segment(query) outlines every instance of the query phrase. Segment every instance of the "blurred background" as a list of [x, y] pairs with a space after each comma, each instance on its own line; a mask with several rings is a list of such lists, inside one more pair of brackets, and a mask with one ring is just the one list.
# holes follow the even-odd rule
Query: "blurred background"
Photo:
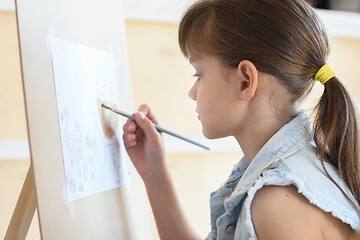
[[[191, 1], [181, 0], [159, 0], [155, 1], [137, 0], [126, 0], [124, 4], [129, 58], [135, 109], [142, 103], [148, 104], [153, 110], [161, 125], [176, 132], [196, 139], [210, 146], [212, 150], [208, 152], [170, 137], [165, 138], [169, 164], [181, 202], [190, 221], [205, 238], [210, 227], [209, 206], [209, 194], [220, 186], [226, 179], [232, 168], [242, 157], [242, 153], [234, 140], [230, 138], [209, 141], [202, 137], [200, 124], [195, 113], [195, 103], [188, 98], [187, 94], [194, 81], [194, 71], [186, 59], [181, 55], [177, 42], [178, 23], [182, 13]], [[0, 0], [0, 138], [0, 239], [4, 236], [30, 163], [19, 54], [16, 21], [13, 1]], [[350, 90], [357, 102], [360, 102], [360, 12], [360, 0], [331, 0], [327, 1], [310, 1], [324, 22], [331, 39], [331, 51], [329, 62], [339, 77]], [[309, 113], [322, 92], [322, 86], [317, 84], [303, 106]], [[35, 216], [27, 239], [40, 239], [37, 216]], [[152, 218], [153, 239], [158, 239], [156, 228]]]
[[307, 0], [312, 6], [321, 9], [329, 9], [334, 10], [345, 11], [360, 12], [360, 1], [358, 0]]

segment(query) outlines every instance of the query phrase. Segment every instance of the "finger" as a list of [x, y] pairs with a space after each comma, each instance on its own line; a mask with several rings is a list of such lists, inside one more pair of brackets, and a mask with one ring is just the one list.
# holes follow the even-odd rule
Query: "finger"
[[129, 119], [128, 119], [124, 125], [123, 127], [123, 131], [124, 133], [128, 133], [128, 132], [132, 133], [136, 131], [136, 123]]
[[131, 142], [136, 141], [136, 123], [128, 119], [126, 123], [124, 124], [123, 129], [123, 140], [125, 145], [127, 146], [131, 146], [134, 144]]
[[143, 104], [141, 105], [140, 105], [138, 110], [144, 113], [145, 116], [150, 119], [153, 123], [158, 124], [158, 122], [156, 118], [151, 110], [148, 105], [144, 104]]
[[136, 137], [137, 142], [138, 141], [142, 141], [141, 140], [144, 136], [144, 131], [139, 127], [138, 127], [135, 133]]
[[127, 149], [127, 150], [131, 148], [136, 146], [137, 144], [137, 143], [135, 140], [134, 142], [126, 143], [124, 142], [125, 149]]
[[151, 140], [155, 140], [159, 135], [159, 134], [155, 128], [152, 121], [148, 118], [145, 115], [145, 114], [140, 111], [135, 114], [136, 123], [142, 130], [147, 139]]
[[131, 142], [136, 140], [136, 136], [135, 133], [130, 133], [126, 135], [126, 138], [128, 142]]

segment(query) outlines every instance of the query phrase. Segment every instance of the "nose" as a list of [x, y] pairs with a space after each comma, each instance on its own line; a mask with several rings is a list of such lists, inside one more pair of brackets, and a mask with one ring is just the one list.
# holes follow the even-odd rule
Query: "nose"
[[197, 89], [197, 82], [199, 81], [196, 81], [193, 85], [191, 89], [189, 90], [188, 95], [192, 100], [196, 101]]

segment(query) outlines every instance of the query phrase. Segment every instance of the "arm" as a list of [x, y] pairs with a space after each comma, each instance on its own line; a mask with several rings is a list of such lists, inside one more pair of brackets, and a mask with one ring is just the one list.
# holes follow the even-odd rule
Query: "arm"
[[331, 213], [327, 213], [309, 202], [303, 195], [298, 192], [295, 186], [265, 186], [256, 193], [251, 206], [251, 215], [253, 224], [257, 235], [259, 239], [264, 240], [276, 239], [279, 240], [291, 239], [296, 240], [321, 239], [349, 239], [351, 233], [351, 229], [348, 225], [343, 223], [331, 215]]
[[152, 124], [157, 122], [151, 111], [145, 104], [139, 107], [139, 112], [135, 113], [136, 124], [129, 119], [123, 128], [124, 130], [123, 140], [127, 151], [133, 163], [144, 182], [155, 219], [159, 234], [161, 239], [165, 240], [188, 239], [201, 239], [191, 227], [182, 210], [176, 194], [172, 180], [167, 166], [164, 147], [162, 137], [156, 130]]

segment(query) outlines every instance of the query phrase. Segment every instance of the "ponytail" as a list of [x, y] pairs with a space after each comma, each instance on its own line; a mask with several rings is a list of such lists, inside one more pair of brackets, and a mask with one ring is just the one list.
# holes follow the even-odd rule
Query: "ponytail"
[[352, 202], [348, 196], [344, 191], [332, 178], [325, 169], [324, 161], [327, 161], [337, 168], [342, 179], [348, 186], [357, 203], [360, 205], [360, 171], [359, 148], [359, 135], [357, 115], [354, 104], [348, 92], [340, 81], [335, 77], [333, 77], [324, 84], [324, 92], [315, 108], [314, 134], [314, 138], [317, 148], [317, 152], [320, 157], [321, 162], [327, 176], [342, 192], [346, 197], [354, 206], [360, 212], [356, 204]]

